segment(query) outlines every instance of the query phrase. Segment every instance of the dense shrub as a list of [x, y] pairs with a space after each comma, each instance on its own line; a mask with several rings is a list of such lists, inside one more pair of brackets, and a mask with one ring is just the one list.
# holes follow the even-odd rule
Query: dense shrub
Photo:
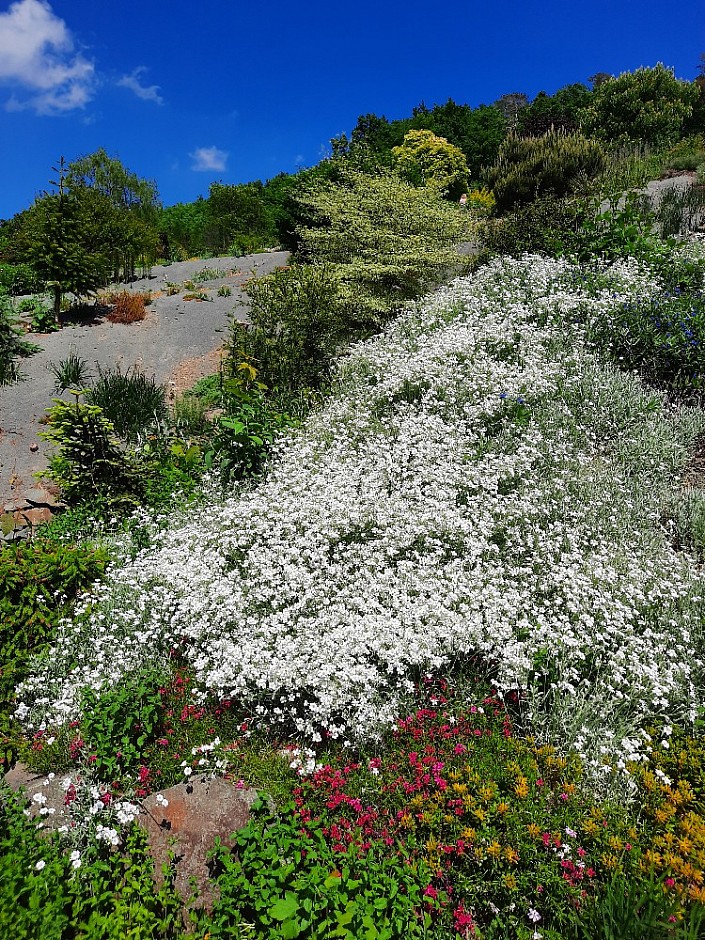
[[438, 194], [456, 200], [467, 187], [468, 179], [468, 167], [463, 152], [444, 138], [436, 136], [431, 130], [411, 130], [405, 135], [403, 143], [392, 150], [394, 168], [404, 178], [416, 186], [423, 185], [435, 188]]
[[120, 442], [115, 436], [115, 429], [98, 405], [81, 403], [80, 392], [73, 392], [75, 401], [67, 402], [57, 398], [48, 413], [48, 429], [40, 435], [56, 448], [50, 462], [49, 475], [60, 488], [63, 499], [70, 505], [97, 499], [109, 505], [132, 504], [140, 499], [144, 486], [143, 473], [132, 455], [124, 451]]
[[10, 740], [7, 736], [11, 729], [10, 715], [15, 686], [25, 678], [30, 657], [38, 653], [54, 639], [54, 632], [60, 619], [71, 612], [78, 596], [84, 591], [104, 572], [107, 562], [107, 553], [89, 546], [64, 545], [37, 540], [0, 548], [0, 704], [0, 764]]
[[390, 173], [369, 174], [343, 166], [337, 181], [321, 182], [300, 193], [297, 199], [308, 222], [299, 229], [300, 255], [303, 260], [334, 264], [347, 319], [363, 332], [373, 328], [392, 312], [421, 295], [449, 275], [462, 269], [464, 264], [457, 251], [458, 242], [471, 238], [476, 226], [470, 215], [443, 201], [431, 189], [415, 187]]
[[504, 211], [515, 206], [528, 203], [543, 195], [549, 194], [563, 196], [576, 190], [587, 180], [596, 176], [605, 165], [605, 155], [600, 144], [584, 137], [578, 133], [568, 133], [552, 130], [540, 138], [522, 138], [512, 135], [501, 146], [496, 163], [486, 172], [486, 178], [495, 195], [498, 210]]
[[483, 230], [483, 249], [487, 254], [513, 255], [518, 256], [525, 252], [556, 256], [564, 253], [581, 239], [583, 219], [587, 216], [584, 207], [575, 201], [548, 195], [516, 208], [499, 219], [489, 220]]
[[234, 320], [232, 326], [230, 359], [234, 370], [244, 361], [255, 363], [261, 379], [270, 388], [318, 387], [327, 377], [334, 358], [350, 335], [342, 310], [338, 280], [332, 266], [316, 264], [306, 265], [294, 264], [265, 277], [249, 281], [244, 288], [250, 299], [249, 325], [244, 325]]
[[22, 333], [15, 320], [10, 301], [5, 293], [0, 289], [0, 386], [17, 381], [21, 378], [21, 373], [18, 367], [18, 360], [26, 358], [38, 350], [36, 346], [22, 339]]
[[148, 299], [148, 295], [126, 291], [121, 292], [107, 295], [104, 301], [112, 308], [107, 315], [107, 319], [114, 323], [121, 323], [128, 324], [146, 319], [146, 303]]
[[660, 63], [652, 68], [640, 68], [632, 72], [624, 72], [616, 78], [610, 78], [597, 86], [593, 91], [588, 105], [580, 114], [580, 122], [583, 132], [609, 142], [632, 141], [659, 146], [671, 143], [676, 140], [685, 122], [690, 116], [698, 97], [698, 90], [694, 83], [677, 80], [672, 70]]
[[13, 264], [0, 264], [0, 288], [4, 288], [12, 295], [32, 294], [40, 292], [43, 288], [43, 284], [36, 272], [31, 265], [25, 263]]

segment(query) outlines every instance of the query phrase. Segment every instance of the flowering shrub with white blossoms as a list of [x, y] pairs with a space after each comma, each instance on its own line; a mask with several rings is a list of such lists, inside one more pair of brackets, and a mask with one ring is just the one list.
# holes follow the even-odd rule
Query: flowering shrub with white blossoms
[[369, 736], [399, 715], [400, 702], [426, 670], [459, 675], [470, 657], [479, 657], [491, 668], [499, 690], [523, 689], [526, 716], [538, 734], [575, 748], [598, 770], [607, 757], [624, 763], [649, 747], [640, 730], [652, 715], [691, 721], [701, 705], [702, 631], [696, 566], [672, 548], [659, 522], [664, 494], [686, 458], [688, 443], [704, 422], [696, 410], [672, 416], [662, 398], [600, 362], [583, 342], [580, 322], [658, 289], [654, 276], [633, 262], [620, 262], [586, 283], [569, 263], [527, 257], [497, 260], [472, 277], [458, 279], [403, 315], [380, 336], [356, 346], [339, 366], [338, 389], [324, 408], [282, 443], [267, 479], [154, 536], [154, 544], [130, 562], [114, 568], [90, 604], [62, 626], [55, 646], [20, 689], [18, 716], [31, 728], [74, 718], [83, 687], [101, 688], [178, 650], [195, 674], [202, 695], [237, 699], [263, 721], [298, 733], [315, 745], [322, 735]]

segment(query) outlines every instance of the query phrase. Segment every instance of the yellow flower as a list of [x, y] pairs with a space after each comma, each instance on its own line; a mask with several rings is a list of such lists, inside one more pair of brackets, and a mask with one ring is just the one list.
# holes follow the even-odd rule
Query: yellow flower
[[519, 853], [515, 849], [510, 846], [506, 846], [503, 851], [504, 856], [510, 864], [516, 864], [519, 860]]
[[502, 881], [505, 887], [510, 891], [516, 890], [517, 886], [517, 882], [516, 878], [513, 874], [509, 873], [503, 876]]
[[541, 834], [541, 829], [536, 823], [532, 823], [527, 826], [527, 830], [529, 834], [532, 838], [538, 838]]
[[700, 886], [690, 885], [688, 889], [688, 893], [690, 898], [696, 902], [701, 904], [705, 904], [705, 888]]
[[486, 810], [481, 808], [477, 808], [473, 810], [473, 814], [481, 824], [485, 821], [487, 815]]
[[473, 842], [475, 841], [477, 834], [475, 829], [470, 827], [466, 827], [461, 831], [460, 836], [462, 839]]
[[618, 865], [618, 860], [615, 855], [610, 853], [611, 854], [603, 854], [601, 857], [602, 864], [609, 870], [611, 871], [616, 869]]
[[411, 815], [407, 813], [404, 813], [399, 821], [400, 827], [404, 829], [413, 829], [415, 825], [414, 821]]
[[528, 794], [529, 791], [527, 778], [521, 776], [514, 788], [515, 795], [521, 799], [525, 798]]
[[500, 815], [504, 815], [506, 813], [510, 810], [510, 805], [503, 801], [497, 805], [496, 810]]
[[681, 853], [685, 856], [689, 856], [693, 850], [694, 846], [692, 840], [686, 836], [682, 836], [678, 841], [678, 847]]
[[481, 801], [486, 802], [490, 801], [494, 795], [494, 787], [486, 785], [480, 788], [479, 793], [479, 797]]
[[497, 859], [501, 856], [502, 848], [500, 844], [497, 840], [493, 840], [487, 847], [487, 854], [493, 858]]

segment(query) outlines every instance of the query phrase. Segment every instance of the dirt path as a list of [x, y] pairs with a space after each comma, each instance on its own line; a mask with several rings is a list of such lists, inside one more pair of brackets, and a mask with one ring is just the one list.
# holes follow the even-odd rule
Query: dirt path
[[[47, 445], [37, 436], [43, 426], [41, 422], [54, 394], [54, 377], [47, 366], [65, 359], [73, 349], [95, 374], [97, 363], [104, 367], [138, 368], [177, 391], [183, 391], [199, 378], [217, 371], [220, 357], [220, 348], [227, 337], [228, 318], [234, 313], [238, 319], [247, 320], [247, 302], [240, 285], [254, 274], [263, 275], [287, 263], [287, 252], [270, 252], [239, 258], [222, 258], [184, 262], [153, 268], [150, 277], [137, 280], [126, 288], [133, 291], [148, 290], [160, 293], [149, 306], [146, 320], [129, 325], [115, 324], [102, 320], [90, 325], [66, 326], [59, 332], [27, 337], [41, 347], [40, 352], [21, 362], [21, 369], [27, 380], [8, 387], [0, 387], [0, 510], [38, 485], [33, 474], [47, 468]], [[204, 269], [217, 269], [221, 274], [195, 286], [207, 292], [208, 301], [184, 300], [183, 292], [169, 297], [165, 292], [166, 282], [181, 283]], [[231, 296], [219, 297], [216, 292], [222, 284], [231, 287]]]

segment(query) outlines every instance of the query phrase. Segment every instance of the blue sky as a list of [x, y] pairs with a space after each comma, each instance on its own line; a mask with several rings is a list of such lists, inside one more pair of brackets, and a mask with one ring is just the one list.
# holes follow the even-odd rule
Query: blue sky
[[454, 0], [434, 4], [417, 0], [377, 0], [244, 3], [233, 0], [31, 0], [0, 1], [0, 219], [28, 206], [52, 177], [51, 168], [62, 154], [69, 161], [102, 147], [141, 176], [156, 180], [165, 205], [207, 195], [211, 181], [242, 182], [317, 163], [332, 137], [351, 129], [362, 112], [404, 118], [422, 99], [428, 106], [452, 98], [460, 103], [489, 104], [505, 93], [520, 91], [531, 97], [602, 71], [614, 74], [663, 61], [681, 78], [692, 80], [705, 47], [705, 2], [684, 0], [675, 7], [660, 0], [543, 0], [505, 0], [501, 3]]

